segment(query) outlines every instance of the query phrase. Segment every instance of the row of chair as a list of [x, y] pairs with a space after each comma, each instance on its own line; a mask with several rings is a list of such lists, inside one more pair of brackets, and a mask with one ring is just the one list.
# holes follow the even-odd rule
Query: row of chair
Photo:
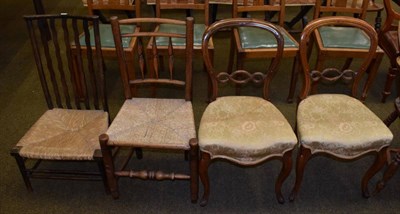
[[[296, 169], [296, 181], [290, 199], [294, 199], [299, 190], [306, 163], [313, 154], [326, 153], [343, 159], [352, 159], [372, 152], [378, 157], [362, 179], [363, 196], [368, 196], [368, 180], [385, 165], [387, 150], [393, 137], [386, 125], [371, 111], [357, 99], [362, 77], [376, 55], [378, 40], [376, 32], [368, 23], [360, 19], [345, 17], [327, 17], [314, 20], [303, 31], [299, 46], [299, 59], [304, 80], [297, 112], [296, 134], [284, 116], [269, 100], [271, 83], [278, 70], [278, 65], [284, 54], [284, 34], [281, 29], [270, 23], [254, 19], [236, 18], [223, 20], [213, 24], [206, 29], [201, 41], [202, 54], [210, 82], [210, 102], [203, 115], [196, 135], [192, 102], [194, 31], [194, 19], [189, 17], [185, 21], [157, 18], [111, 19], [111, 25], [124, 93], [126, 99], [113, 121], [109, 118], [100, 30], [98, 16], [73, 16], [62, 14], [29, 16], [25, 17], [40, 78], [49, 110], [37, 121], [11, 152], [15, 156], [27, 188], [32, 191], [30, 178], [44, 178], [103, 179], [106, 190], [115, 198], [119, 197], [118, 181], [120, 177], [162, 180], [190, 180], [191, 202], [196, 202], [198, 198], [198, 177], [202, 182], [205, 190], [200, 205], [206, 205], [210, 194], [208, 168], [212, 159], [224, 159], [243, 165], [253, 165], [275, 158], [282, 159], [283, 165], [275, 185], [275, 192], [279, 203], [285, 202], [280, 188], [291, 171], [292, 155], [295, 146], [300, 145]], [[272, 60], [265, 70], [253, 72], [240, 68], [233, 71], [214, 67], [211, 40], [218, 32], [228, 29], [250, 28], [265, 31], [275, 43], [275, 55], [265, 56]], [[322, 71], [310, 69], [308, 50], [312, 47], [311, 39], [317, 30], [333, 25], [356, 28], [364, 32], [369, 39], [368, 55], [363, 58], [359, 68], [342, 70], [329, 68]], [[130, 158], [135, 153], [140, 159], [144, 148], [160, 150], [183, 150], [189, 162], [189, 173], [166, 173], [161, 171], [135, 170], [126, 169]], [[47, 170], [39, 167], [40, 160], [68, 160], [78, 161], [95, 160], [98, 164], [99, 172], [93, 173], [74, 171]], [[318, 83], [344, 81], [351, 84], [351, 96], [333, 94], [309, 95]], [[226, 83], [233, 83], [236, 88], [253, 83], [262, 90], [262, 98], [251, 96], [220, 96]], [[149, 24], [174, 26], [185, 30], [176, 32], [145, 30]], [[121, 163], [115, 161], [123, 148], [128, 148], [127, 159]], [[124, 43], [133, 43], [134, 54], [128, 54], [124, 48]], [[32, 168], [26, 168], [25, 159], [39, 160]], [[126, 25], [140, 30], [124, 32]], [[168, 86], [182, 88], [182, 94]], [[184, 51], [184, 57], [174, 56]], [[96, 48], [87, 48], [92, 42]], [[85, 40], [81, 40], [83, 31]], [[170, 98], [154, 98], [158, 96]]]

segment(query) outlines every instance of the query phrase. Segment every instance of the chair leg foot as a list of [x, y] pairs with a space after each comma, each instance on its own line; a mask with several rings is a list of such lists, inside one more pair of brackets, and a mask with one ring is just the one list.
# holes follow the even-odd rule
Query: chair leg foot
[[208, 168], [211, 161], [211, 158], [209, 154], [204, 152], [201, 152], [201, 157], [199, 169], [199, 176], [203, 185], [203, 186], [204, 191], [203, 196], [200, 202], [200, 206], [204, 207], [205, 206], [207, 205], [209, 197], [210, 189], [209, 179], [208, 174]]
[[378, 153], [374, 162], [364, 175], [362, 179], [361, 186], [362, 190], [362, 194], [364, 198], [369, 198], [370, 196], [370, 194], [368, 188], [368, 184], [370, 179], [385, 165], [386, 161], [387, 153], [387, 148], [389, 147], [384, 147], [386, 148], [382, 148]]
[[289, 151], [285, 152], [282, 158], [282, 168], [280, 173], [277, 179], [275, 186], [275, 192], [277, 199], [280, 204], [283, 204], [285, 201], [282, 193], [281, 188], [284, 182], [289, 175], [292, 167], [292, 150]]
[[303, 147], [304, 146], [300, 146], [299, 152], [297, 157], [296, 168], [296, 179], [295, 184], [292, 190], [291, 194], [289, 198], [290, 201], [294, 201], [299, 191], [300, 187], [303, 177], [305, 166], [311, 156], [311, 150], [308, 149]]

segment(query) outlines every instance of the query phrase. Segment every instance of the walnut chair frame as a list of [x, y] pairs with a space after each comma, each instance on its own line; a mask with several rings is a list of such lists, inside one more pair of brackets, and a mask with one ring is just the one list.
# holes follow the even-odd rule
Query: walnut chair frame
[[[15, 157], [26, 186], [28, 190], [33, 192], [30, 178], [53, 179], [94, 180], [103, 180], [107, 193], [108, 189], [103, 164], [103, 160], [97, 140], [98, 136], [107, 129], [109, 123], [108, 108], [105, 85], [99, 34], [99, 20], [97, 16], [72, 16], [67, 14], [55, 15], [40, 15], [24, 16], [27, 26], [40, 81], [47, 104], [48, 109], [37, 121], [11, 151], [11, 155]], [[95, 171], [58, 169], [57, 163], [47, 167], [41, 167], [40, 162], [56, 162], [77, 161], [85, 162], [89, 161], [97, 163], [99, 170]], [[89, 37], [95, 41], [95, 48], [91, 49], [84, 55], [79, 53], [76, 57], [77, 69], [73, 68], [70, 40], [77, 42], [82, 30], [87, 38], [86, 45], [90, 43]], [[30, 169], [26, 164], [27, 161], [37, 161]], [[93, 28], [93, 35], [89, 31], [89, 25]], [[42, 23], [47, 25], [47, 29], [41, 28]], [[79, 50], [81, 46], [75, 47]]]
[[[273, 39], [269, 40], [261, 37], [249, 39], [245, 42], [246, 38], [252, 34], [247, 32], [248, 36], [245, 36], [246, 32], [241, 29], [236, 28], [232, 30], [230, 57], [229, 59], [228, 70], [232, 71], [233, 67], [234, 57], [236, 53], [236, 65], [237, 69], [242, 69], [244, 66], [244, 62], [246, 59], [263, 58], [266, 56], [271, 57], [275, 56], [276, 52]], [[284, 24], [286, 0], [272, 0], [267, 3], [263, 0], [256, 0], [252, 1], [244, 0], [242, 5], [237, 0], [233, 0], [232, 5], [232, 18], [238, 18], [242, 12], [274, 12], [278, 13], [278, 21], [277, 26], [284, 36], [284, 41], [285, 41], [283, 53], [283, 57], [294, 57], [293, 70], [297, 70], [296, 56], [298, 52], [298, 44], [296, 40], [283, 28]], [[245, 47], [243, 43], [248, 43]], [[263, 42], [256, 41], [258, 40]], [[272, 44], [268, 43], [272, 42]]]
[[[338, 58], [346, 58], [345, 62], [342, 68], [343, 71], [349, 68], [354, 58], [365, 58], [369, 53], [367, 47], [351, 46], [354, 44], [346, 44], [345, 41], [340, 41], [340, 39], [333, 36], [330, 37], [326, 36], [322, 37], [320, 31], [316, 30], [310, 43], [316, 43], [317, 51], [317, 61], [315, 67], [316, 70], [322, 70], [324, 63], [327, 59]], [[369, 0], [364, 0], [360, 6], [359, 0], [327, 0], [326, 2], [322, 0], [316, 0], [316, 3], [314, 13], [314, 19], [317, 19], [321, 17], [325, 14], [341, 15], [349, 14], [363, 20], [365, 18]], [[371, 64], [368, 70], [369, 77], [365, 85], [362, 93], [361, 100], [365, 100], [372, 83], [376, 75], [384, 54], [383, 50], [378, 47], [378, 48]], [[301, 70], [293, 70], [290, 88], [290, 92], [287, 100], [293, 100], [294, 94], [296, 87], [297, 77], [300, 71]], [[329, 28], [330, 32], [325, 35], [345, 35], [353, 32], [339, 32], [340, 29]], [[361, 35], [363, 40], [368, 38], [364, 35]], [[323, 42], [330, 43], [327, 45]], [[354, 33], [357, 36], [356, 32]]]
[[[361, 97], [359, 91], [360, 85], [368, 67], [375, 56], [378, 44], [377, 34], [370, 24], [360, 19], [350, 17], [338, 16], [325, 17], [314, 20], [308, 24], [301, 35], [300, 48], [300, 59], [304, 76], [304, 84], [300, 96], [301, 101], [298, 107], [297, 116], [297, 124], [296, 128], [299, 136], [299, 149], [296, 166], [296, 180], [289, 200], [294, 200], [299, 191], [306, 165], [311, 158], [318, 154], [323, 154], [344, 160], [355, 160], [364, 155], [369, 154], [375, 154], [376, 158], [374, 163], [367, 171], [362, 179], [361, 187], [364, 198], [369, 196], [368, 187], [368, 182], [372, 177], [382, 166], [385, 162], [387, 149], [393, 137], [392, 133], [379, 118], [359, 101], [354, 97]], [[337, 68], [327, 68], [323, 70], [311, 70], [308, 53], [310, 47], [310, 40], [316, 29], [323, 26], [345, 26], [356, 27], [363, 30], [370, 40], [369, 54], [362, 61], [359, 68], [355, 70], [348, 69], [342, 72]], [[357, 122], [358, 117], [362, 117], [361, 121], [373, 122], [377, 126], [369, 126], [367, 132], [374, 133], [381, 138], [372, 136], [363, 132], [362, 137], [356, 137], [353, 132], [349, 132], [350, 137], [342, 132], [341, 136], [324, 134], [319, 135], [317, 131], [324, 128], [333, 131], [341, 124], [355, 124], [352, 122]], [[336, 83], [342, 81], [351, 85], [351, 96], [334, 94], [329, 94], [309, 95], [315, 89], [319, 83]], [[340, 108], [345, 108], [341, 103], [353, 103], [346, 108], [356, 108], [358, 115], [354, 115], [347, 117], [341, 116], [341, 120], [334, 120], [335, 115], [340, 115]], [[360, 126], [352, 126], [352, 130], [360, 130]], [[314, 122], [311, 118], [320, 118], [322, 119]], [[324, 112], [325, 107], [331, 112]], [[305, 127], [315, 127], [319, 127], [315, 129]], [[325, 100], [331, 103], [322, 103]], [[365, 134], [367, 139], [363, 138]], [[316, 109], [315, 113], [312, 109]], [[370, 146], [369, 142], [373, 142]]]
[[[267, 101], [269, 94], [270, 83], [276, 73], [279, 62], [283, 55], [284, 49], [284, 43], [282, 34], [278, 28], [274, 25], [261, 20], [240, 18], [233, 18], [219, 21], [212, 24], [207, 30], [204, 35], [202, 44], [204, 61], [212, 84], [212, 92], [211, 101], [204, 113], [201, 120], [198, 136], [199, 145], [201, 156], [199, 171], [200, 178], [204, 187], [204, 194], [199, 205], [204, 206], [208, 203], [210, 192], [210, 184], [208, 170], [212, 160], [223, 159], [245, 166], [252, 166], [271, 159], [278, 159], [282, 161], [282, 168], [275, 185], [275, 193], [279, 203], [283, 203], [284, 199], [281, 192], [281, 186], [290, 173], [292, 160], [291, 155], [297, 140], [292, 128], [282, 114], [271, 103]], [[275, 50], [275, 54], [269, 67], [263, 72], [251, 72], [241, 69], [233, 72], [229, 71], [220, 71], [213, 67], [212, 60], [207, 49], [210, 39], [219, 31], [225, 29], [233, 29], [238, 27], [254, 27], [266, 30], [272, 34], [276, 41], [277, 46]], [[260, 125], [261, 131], [269, 136], [258, 133], [269, 139], [267, 140], [259, 135], [255, 136], [261, 138], [259, 143], [256, 139], [256, 144], [260, 143], [261, 151], [257, 150], [260, 148], [247, 149], [247, 144], [250, 139], [244, 140], [233, 139], [229, 137], [235, 134], [234, 127], [229, 127], [232, 123], [228, 122], [230, 119], [238, 117], [239, 111], [246, 109], [247, 113], [239, 114], [254, 123], [265, 120], [264, 116], [257, 117], [264, 114], [277, 116], [282, 123], [281, 129], [286, 133], [282, 135], [289, 138], [279, 139], [280, 134], [277, 138], [271, 136], [269, 131], [271, 127], [267, 127], [270, 121], [267, 120], [266, 124]], [[218, 97], [219, 93], [219, 86], [226, 83], [230, 83], [244, 85], [248, 83], [254, 83], [262, 86], [263, 98], [248, 96], [226, 96]], [[222, 100], [226, 100], [229, 110], [222, 112], [227, 114], [226, 120], [222, 119], [221, 121], [216, 118], [213, 111], [217, 105], [221, 110], [226, 108], [220, 106]], [[248, 103], [242, 103], [242, 101], [249, 102], [256, 102], [252, 104], [271, 105], [270, 111], [260, 106], [260, 112], [254, 112], [248, 107], [253, 106]], [[211, 130], [220, 130], [227, 135], [213, 135]], [[236, 146], [239, 146], [243, 152], [228, 152], [235, 150]], [[254, 113], [258, 116], [254, 118], [249, 115]], [[272, 147], [281, 149], [275, 150], [268, 150]], [[209, 126], [214, 120], [216, 124]], [[270, 144], [266, 145], [266, 141], [271, 141]], [[212, 136], [219, 138], [211, 140]], [[283, 142], [281, 145], [277, 142]]]
[[[169, 19], [153, 18], [119, 19], [112, 16], [111, 22], [117, 51], [121, 77], [126, 100], [107, 132], [99, 137], [110, 191], [114, 199], [119, 198], [118, 179], [122, 177], [157, 180], [190, 180], [191, 201], [196, 203], [198, 196], [198, 147], [196, 141], [191, 139], [196, 137], [193, 113], [191, 102], [192, 96], [192, 62], [193, 40], [193, 18], [189, 17], [184, 21]], [[165, 173], [161, 171], [150, 171], [146, 170], [136, 171], [126, 169], [130, 156], [121, 166], [117, 165], [111, 150], [116, 147], [123, 148], [145, 148], [159, 150], [165, 150], [184, 151], [189, 154], [189, 173], [185, 174], [179, 173]], [[149, 66], [153, 67], [152, 72], [146, 72], [145, 41], [152, 37], [167, 37], [169, 42], [168, 49], [169, 56], [168, 64], [169, 72], [162, 72], [157, 69], [159, 65], [157, 44], [153, 43], [151, 56], [147, 56]], [[184, 89], [184, 99], [136, 98], [137, 93], [132, 93], [132, 87], [147, 86], [158, 91], [161, 86], [169, 86]], [[179, 33], [153, 32], [121, 33], [121, 25], [168, 24], [185, 26], [185, 32]], [[136, 37], [138, 42], [135, 48], [137, 55], [136, 66], [139, 67], [138, 77], [129, 75], [128, 64], [132, 62], [123, 50], [121, 42], [124, 37]], [[186, 43], [185, 63], [180, 70], [174, 66], [174, 47], [171, 41], [176, 38], [185, 39]], [[174, 108], [169, 115], [158, 114], [176, 103], [180, 103], [178, 107]], [[180, 138], [173, 138], [174, 133], [181, 133]], [[162, 130], [172, 130], [166, 133], [161, 133]], [[143, 127], [147, 130], [140, 134]], [[157, 120], [156, 124], [149, 122]], [[179, 76], [179, 70], [181, 73], [184, 77]], [[181, 107], [182, 111], [175, 111]], [[156, 137], [162, 135], [162, 139]], [[153, 109], [153, 105], [158, 107]], [[149, 123], [152, 127], [147, 127]]]

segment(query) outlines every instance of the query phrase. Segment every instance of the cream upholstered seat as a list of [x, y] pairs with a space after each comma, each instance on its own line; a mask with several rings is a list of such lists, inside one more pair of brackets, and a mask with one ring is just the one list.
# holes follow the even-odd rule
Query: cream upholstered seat
[[379, 117], [378, 117], [362, 103], [358, 100], [349, 96], [340, 94], [321, 94], [310, 96], [299, 104], [297, 117], [298, 127], [298, 135], [302, 146], [311, 150], [311, 153], [317, 153], [322, 151], [346, 159], [356, 157], [372, 151], [377, 151], [389, 145], [393, 137], [392, 133]]
[[183, 99], [165, 99], [143, 98], [133, 98], [125, 101], [119, 112], [107, 132], [109, 138], [108, 145], [119, 146], [124, 146], [160, 148], [165, 148], [189, 150], [189, 140], [196, 137], [195, 127], [192, 106], [191, 102]]
[[[299, 143], [299, 149], [296, 166], [296, 180], [289, 200], [294, 200], [299, 191], [306, 165], [313, 155], [324, 153], [344, 160], [354, 160], [363, 155], [372, 154], [377, 158], [362, 178], [361, 185], [363, 196], [369, 197], [368, 182], [373, 176], [385, 163], [387, 149], [393, 137], [392, 133], [378, 117], [361, 102], [356, 97], [365, 98], [365, 89], [361, 94], [359, 91], [372, 83], [372, 78], [365, 76], [366, 71], [376, 57], [378, 42], [377, 33], [369, 23], [357, 18], [341, 16], [334, 16], [315, 19], [306, 26], [302, 32], [300, 44], [300, 59], [304, 80], [297, 112], [297, 128]], [[328, 67], [318, 67], [311, 69], [312, 59], [308, 57], [313, 47], [311, 38], [317, 30], [326, 26], [341, 27], [351, 27], [360, 31], [368, 38], [369, 43], [365, 50], [365, 57], [359, 59], [358, 63], [350, 67], [340, 68], [335, 62]], [[322, 94], [316, 95], [318, 84], [327, 83], [331, 86], [339, 87], [343, 82], [351, 91], [351, 96], [340, 94]]]
[[55, 109], [47, 110], [30, 129], [17, 144], [17, 147], [21, 147], [20, 151], [20, 155], [24, 157], [36, 159], [67, 160], [93, 160], [94, 152], [100, 148], [98, 141], [98, 136], [106, 131], [108, 126], [108, 113], [101, 110], [83, 110], [61, 109]]
[[[210, 184], [208, 170], [212, 160], [223, 159], [245, 166], [252, 166], [268, 160], [275, 159], [282, 161], [282, 167], [280, 173], [275, 182], [275, 194], [279, 203], [285, 203], [281, 188], [284, 182], [290, 173], [292, 161], [292, 153], [297, 141], [294, 131], [284, 116], [268, 99], [272, 80], [277, 71], [279, 63], [284, 54], [284, 37], [279, 27], [265, 21], [254, 19], [233, 18], [219, 21], [214, 23], [204, 32], [202, 46], [203, 58], [207, 68], [212, 89], [210, 98], [211, 102], [204, 111], [199, 126], [198, 141], [201, 157], [199, 168], [199, 175], [204, 187], [204, 192], [200, 205], [205, 206], [208, 202], [210, 191]], [[259, 39], [266, 39], [275, 44], [270, 55], [264, 55], [264, 61], [271, 59], [269, 67], [251, 71], [239, 69], [232, 72], [221, 69], [224, 65], [213, 64], [211, 53], [207, 50], [211, 38], [222, 29], [233, 30], [239, 28], [255, 28], [268, 36]], [[230, 92], [238, 89], [245, 85], [250, 89], [261, 89], [263, 97], [249, 96], [225, 96]], [[229, 88], [228, 84], [232, 84], [234, 87]], [[225, 93], [218, 93], [223, 89]], [[231, 57], [224, 53], [226, 57]]]
[[199, 130], [199, 146], [202, 152], [208, 153], [214, 158], [223, 158], [243, 164], [254, 164], [262, 161], [274, 156], [282, 156], [285, 152], [293, 149], [297, 142], [297, 139], [292, 128], [286, 119], [278, 109], [271, 103], [259, 97], [237, 96], [219, 97], [217, 100], [209, 104], [204, 113], [201, 120]]

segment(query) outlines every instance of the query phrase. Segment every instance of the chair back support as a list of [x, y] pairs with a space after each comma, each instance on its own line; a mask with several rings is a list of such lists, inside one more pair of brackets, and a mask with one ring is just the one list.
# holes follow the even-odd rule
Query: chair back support
[[[300, 46], [299, 47], [301, 67], [304, 74], [304, 84], [300, 96], [300, 100], [305, 99], [310, 93], [311, 89], [315, 89], [318, 83], [330, 83], [328, 84], [336, 83], [343, 80], [346, 83], [351, 84], [351, 93], [353, 97], [357, 97], [360, 83], [365, 72], [375, 55], [378, 43], [377, 33], [371, 25], [363, 20], [350, 17], [337, 16], [333, 17], [325, 17], [314, 20], [308, 24], [301, 34]], [[309, 46], [310, 38], [317, 29], [323, 26], [332, 26], [332, 25], [336, 26], [351, 27], [357, 28], [363, 31], [370, 39], [369, 55], [362, 59], [360, 67], [356, 70], [346, 69], [342, 71], [340, 68], [325, 68], [323, 71], [311, 70], [308, 54], [309, 49], [313, 47]]]
[[322, 13], [331, 13], [341, 15], [345, 14], [349, 14], [353, 15], [358, 18], [363, 19], [365, 19], [368, 6], [369, 2], [369, 0], [316, 0], [316, 2], [314, 12], [314, 19], [321, 17]]
[[[218, 92], [218, 84], [233, 83], [239, 85], [244, 85], [250, 82], [263, 85], [263, 97], [268, 100], [270, 82], [276, 73], [278, 66], [283, 54], [284, 41], [281, 32], [272, 24], [261, 20], [241, 18], [234, 18], [230, 19], [225, 19], [214, 23], [206, 30], [203, 36], [202, 49], [203, 57], [212, 85], [212, 92], [211, 101], [217, 100]], [[231, 29], [237, 27], [252, 27], [266, 30], [267, 32], [271, 33], [276, 40], [277, 44], [277, 49], [276, 54], [273, 58], [269, 67], [263, 72], [251, 72], [244, 70], [237, 70], [233, 72], [219, 71], [213, 66], [212, 59], [208, 49], [210, 40], [214, 34], [223, 29]]]
[[240, 2], [237, 0], [233, 0], [232, 3], [232, 18], [237, 18], [239, 17], [239, 13], [248, 12], [274, 12], [272, 11], [278, 12], [278, 24], [283, 27], [285, 16], [285, 8], [286, 0], [272, 0], [268, 1], [262, 0], [244, 0]]
[[[125, 96], [128, 99], [133, 97], [132, 88], [142, 85], [169, 85], [183, 87], [185, 91], [185, 99], [188, 101], [192, 99], [192, 70], [193, 38], [193, 18], [189, 17], [184, 21], [170, 19], [156, 18], [147, 18], [125, 19], [120, 20], [116, 17], [112, 17], [111, 22], [118, 59], [121, 77], [123, 83]], [[141, 24], [168, 24], [181, 26], [185, 26], [186, 32], [181, 34], [177, 33], [155, 32], [151, 31], [147, 32], [143, 31], [136, 33], [122, 34], [120, 30], [120, 25], [139, 25]], [[160, 65], [164, 64], [160, 62], [159, 53], [155, 39], [155, 37], [163, 37], [168, 38], [168, 72], [162, 72], [163, 69], [160, 69]], [[136, 60], [127, 60], [121, 43], [123, 37], [135, 37], [137, 40], [136, 50], [137, 58]], [[185, 59], [184, 68], [178, 68], [178, 63], [174, 61], [174, 49], [180, 47], [173, 47], [172, 42], [177, 39], [185, 39]], [[136, 61], [140, 71], [138, 76], [128, 75], [128, 62]], [[151, 56], [147, 56], [148, 65], [151, 69], [146, 70], [146, 55], [145, 57], [146, 46], [144, 42], [150, 39], [153, 39], [148, 44], [153, 44], [151, 48]], [[184, 72], [179, 72], [179, 70]]]
[[380, 32], [380, 36], [381, 35], [388, 31], [395, 31], [398, 29], [398, 25], [400, 20], [400, 11], [396, 11], [395, 7], [397, 7], [391, 4], [393, 4], [392, 0], [383, 0], [386, 12], [386, 19], [384, 24]]
[[161, 10], [203, 10], [204, 12], [204, 23], [207, 27], [210, 23], [209, 22], [209, 0], [156, 0], [156, 16], [157, 18], [161, 18]]
[[[40, 15], [24, 16], [28, 29], [38, 72], [41, 84], [47, 103], [49, 109], [56, 108], [81, 109], [82, 105], [87, 109], [101, 109], [108, 111], [107, 99], [105, 91], [105, 86], [102, 55], [100, 43], [99, 30], [99, 20], [97, 16], [72, 16], [65, 14], [59, 15]], [[79, 40], [79, 35], [83, 32], [86, 38], [85, 42], [88, 47], [92, 39], [95, 43], [95, 48], [89, 49], [83, 55], [81, 52], [81, 46]], [[77, 50], [76, 59], [76, 63], [73, 63], [71, 51], [71, 43]], [[94, 34], [90, 35], [89, 26], [92, 26]]]
[[89, 13], [89, 15], [94, 15], [94, 11], [97, 10], [111, 10], [130, 11], [135, 11], [135, 17], [140, 17], [140, 7], [141, 1], [139, 0], [87, 0], [87, 4]]

